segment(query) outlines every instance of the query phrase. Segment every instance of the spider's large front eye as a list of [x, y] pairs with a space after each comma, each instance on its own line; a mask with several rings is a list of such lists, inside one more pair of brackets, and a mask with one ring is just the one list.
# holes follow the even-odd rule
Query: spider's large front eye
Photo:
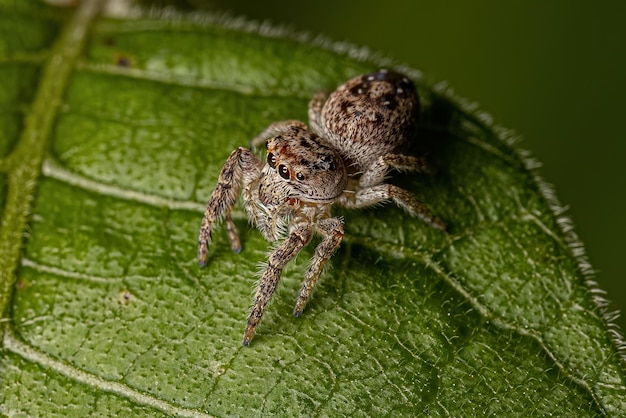
[[267, 163], [271, 168], [275, 169], [276, 167], [276, 158], [273, 153], [268, 153], [267, 156]]
[[290, 178], [289, 169], [284, 165], [282, 164], [278, 166], [278, 172], [281, 177], [285, 179], [289, 179]]

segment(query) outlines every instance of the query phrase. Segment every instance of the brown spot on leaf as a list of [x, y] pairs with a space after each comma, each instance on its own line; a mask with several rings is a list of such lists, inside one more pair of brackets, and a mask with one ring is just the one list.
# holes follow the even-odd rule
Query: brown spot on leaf
[[127, 306], [131, 304], [134, 301], [135, 297], [129, 290], [125, 289], [124, 289], [119, 293], [119, 297], [118, 299], [119, 303], [123, 306]]
[[133, 67], [134, 65], [132, 58], [130, 56], [122, 54], [120, 54], [115, 56], [114, 62], [118, 67], [127, 68]]

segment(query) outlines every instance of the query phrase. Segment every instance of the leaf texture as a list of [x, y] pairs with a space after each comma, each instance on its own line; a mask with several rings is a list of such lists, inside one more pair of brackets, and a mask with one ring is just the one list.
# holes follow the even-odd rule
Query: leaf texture
[[447, 234], [432, 229], [390, 204], [364, 211], [336, 211], [345, 218], [346, 237], [301, 319], [290, 312], [313, 249], [310, 245], [287, 270], [250, 348], [239, 345], [258, 272], [270, 246], [238, 210], [236, 220], [244, 246], [243, 254], [232, 254], [224, 230], [216, 232], [207, 268], [199, 270], [195, 258], [196, 239], [203, 208], [226, 156], [275, 120], [306, 119], [308, 99], [319, 89], [332, 89], [349, 78], [385, 65], [362, 51], [286, 35], [279, 30], [206, 16], [134, 15], [122, 18], [98, 17], [99, 2], [85, 0], [77, 10], [54, 10], [34, 2], [0, 0], [0, 170], [2, 351], [0, 361], [0, 412], [7, 415], [52, 416], [339, 416], [417, 415], [452, 416], [520, 415], [615, 416], [626, 412], [626, 374], [616, 337], [599, 307], [582, 249], [552, 194], [537, 177], [530, 160], [512, 145], [512, 133], [492, 125], [488, 117], [451, 96], [445, 89], [422, 82], [417, 71], [406, 69], [418, 85], [423, 107], [417, 151], [424, 152], [438, 169], [436, 175], [395, 175], [389, 180], [411, 190], [450, 226]]

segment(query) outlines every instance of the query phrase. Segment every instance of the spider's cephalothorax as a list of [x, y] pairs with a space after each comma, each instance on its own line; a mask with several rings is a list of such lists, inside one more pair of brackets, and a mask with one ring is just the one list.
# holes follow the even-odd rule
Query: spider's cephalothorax
[[325, 264], [340, 244], [343, 236], [343, 222], [341, 218], [331, 216], [331, 205], [335, 203], [348, 208], [361, 208], [392, 200], [414, 216], [418, 216], [436, 228], [444, 230], [444, 224], [406, 190], [383, 182], [389, 169], [424, 171], [427, 165], [421, 158], [402, 154], [415, 134], [419, 102], [413, 83], [403, 74], [381, 70], [349, 80], [329, 95], [323, 92], [316, 94], [309, 105], [310, 131], [303, 122], [292, 120], [273, 123], [251, 142], [254, 147], [266, 142], [267, 150], [265, 164], [249, 149], [239, 148], [231, 153], [221, 170], [217, 186], [210, 197], [200, 229], [198, 255], [200, 267], [206, 264], [211, 232], [216, 221], [224, 219], [233, 251], [239, 252], [242, 248], [230, 214], [243, 188], [244, 204], [250, 219], [269, 241], [284, 239], [270, 255], [259, 283], [244, 335], [243, 344], [248, 345], [279, 280], [284, 266], [318, 233], [323, 237], [316, 249], [295, 305], [294, 316], [301, 314]]

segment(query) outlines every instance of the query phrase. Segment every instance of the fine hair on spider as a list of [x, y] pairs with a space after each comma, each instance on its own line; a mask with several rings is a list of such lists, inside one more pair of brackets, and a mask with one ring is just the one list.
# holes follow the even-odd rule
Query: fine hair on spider
[[298, 120], [275, 121], [250, 142], [253, 147], [266, 146], [266, 157], [262, 161], [249, 149], [241, 147], [232, 152], [222, 167], [217, 184], [207, 204], [198, 239], [198, 262], [201, 267], [206, 265], [212, 232], [217, 222], [223, 220], [233, 252], [241, 252], [241, 243], [230, 213], [242, 193], [247, 216], [267, 240], [276, 243], [262, 268], [244, 333], [243, 345], [249, 344], [275, 290], [284, 268], [316, 234], [321, 237], [307, 270], [294, 309], [296, 318], [301, 315], [324, 267], [341, 243], [344, 233], [344, 219], [331, 216], [332, 204], [354, 209], [376, 206], [391, 200], [412, 216], [418, 217], [435, 228], [445, 232], [445, 224], [410, 193], [400, 187], [384, 182], [389, 170], [428, 172], [428, 166], [423, 158], [403, 153], [416, 135], [419, 106], [419, 99], [414, 85], [407, 76], [393, 71], [380, 70], [350, 79], [331, 93], [317, 92], [309, 103], [309, 126]]

